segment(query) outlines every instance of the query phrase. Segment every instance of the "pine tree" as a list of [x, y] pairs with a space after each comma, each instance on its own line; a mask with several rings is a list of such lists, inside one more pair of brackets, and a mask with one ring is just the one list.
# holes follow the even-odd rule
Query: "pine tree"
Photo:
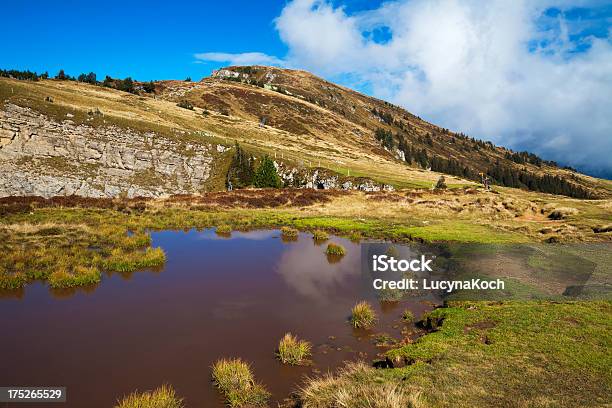
[[249, 186], [253, 184], [254, 175], [255, 173], [253, 167], [253, 159], [236, 141], [235, 148], [235, 152], [227, 176], [227, 181], [232, 183], [233, 188], [241, 188]]
[[254, 183], [256, 187], [263, 188], [269, 187], [276, 188], [281, 188], [281, 180], [277, 172], [273, 162], [268, 156], [264, 156], [261, 163], [258, 168], [254, 176]]

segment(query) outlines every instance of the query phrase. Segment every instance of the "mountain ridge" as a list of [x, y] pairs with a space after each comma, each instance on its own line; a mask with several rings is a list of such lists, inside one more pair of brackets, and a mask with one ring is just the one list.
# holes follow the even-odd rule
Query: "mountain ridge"
[[[68, 120], [84, 126], [102, 127], [112, 124], [121, 127], [165, 134], [173, 138], [178, 135], [197, 143], [213, 141], [230, 148], [237, 141], [257, 155], [268, 154], [296, 167], [324, 168], [341, 175], [364, 176], [400, 187], [432, 187], [440, 174], [449, 174], [448, 181], [450, 185], [467, 185], [481, 181], [480, 173], [487, 174], [498, 184], [572, 196], [580, 198], [603, 198], [610, 197], [611, 183], [555, 166], [528, 153], [519, 153], [452, 132], [425, 121], [400, 107], [319, 78], [306, 71], [260, 66], [225, 67], [198, 82], [167, 80], [144, 83], [130, 80], [129, 87], [124, 87], [126, 80], [111, 80], [87, 82], [92, 77], [82, 74], [83, 81], [42, 79], [37, 81], [17, 81], [13, 79], [0, 79], [0, 102], [22, 106], [52, 117], [60, 124]], [[205, 188], [223, 188], [222, 178], [228, 161], [226, 156], [212, 173], [219, 179]], [[129, 93], [112, 88], [127, 89]]]

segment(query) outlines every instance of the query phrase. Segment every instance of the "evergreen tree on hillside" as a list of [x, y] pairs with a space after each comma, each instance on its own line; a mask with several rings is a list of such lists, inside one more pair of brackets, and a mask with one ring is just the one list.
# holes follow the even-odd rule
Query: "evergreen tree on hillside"
[[381, 142], [383, 146], [390, 150], [394, 148], [395, 142], [394, 144], [394, 139], [392, 134], [391, 131], [386, 130], [381, 128], [378, 128], [375, 132], [375, 138]]
[[124, 91], [132, 93], [136, 93], [134, 86], [134, 83], [131, 77], [128, 77], [123, 80], [118, 82], [117, 87], [118, 90]]
[[147, 83], [143, 84], [143, 90], [147, 93], [154, 93], [155, 91], [155, 85], [152, 80]]
[[254, 176], [254, 183], [256, 187], [263, 188], [269, 187], [276, 188], [281, 188], [281, 181], [279, 177], [273, 162], [268, 156], [264, 156], [261, 163], [258, 168]]
[[102, 83], [103, 86], [105, 87], [109, 87], [109, 88], [113, 87], [114, 82], [112, 78], [108, 75], [106, 75], [104, 80]]
[[255, 172], [253, 166], [253, 157], [240, 147], [240, 146], [236, 141], [235, 147], [235, 151], [229, 168], [227, 177], [228, 187], [230, 182], [233, 188], [243, 188], [252, 185], [253, 183]]

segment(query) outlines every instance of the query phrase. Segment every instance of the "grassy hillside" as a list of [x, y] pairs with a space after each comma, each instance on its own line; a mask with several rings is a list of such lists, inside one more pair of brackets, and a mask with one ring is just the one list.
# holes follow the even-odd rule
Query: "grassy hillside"
[[[143, 132], [155, 132], [184, 141], [204, 140], [231, 146], [236, 141], [255, 154], [267, 154], [289, 164], [326, 168], [345, 175], [370, 177], [378, 181], [406, 187], [431, 187], [441, 174], [410, 167], [396, 160], [384, 151], [375, 150], [374, 141], [356, 146], [351, 138], [336, 140], [303, 134], [297, 134], [269, 126], [261, 128], [258, 121], [234, 115], [225, 116], [222, 112], [208, 110], [205, 115], [203, 109], [197, 107], [191, 110], [178, 107], [176, 102], [159, 98], [141, 96], [106, 88], [70, 81], [43, 80], [35, 82], [0, 78], [0, 100], [33, 109], [59, 121], [68, 119], [67, 115], [74, 115], [69, 118], [72, 122], [96, 126], [115, 125]], [[448, 182], [451, 186], [473, 184], [462, 179], [450, 177]], [[88, 112], [97, 107], [104, 116], [89, 117]], [[196, 83], [180, 82], [181, 87], [193, 88], [200, 85]], [[46, 97], [53, 97], [53, 102], [45, 102]]]
[[[73, 115], [72, 121], [97, 126], [112, 124], [142, 131], [153, 131], [185, 140], [208, 140], [229, 145], [236, 141], [255, 154], [268, 154], [290, 165], [325, 168], [343, 175], [364, 176], [400, 187], [431, 187], [441, 175], [435, 170], [456, 175], [446, 179], [450, 187], [469, 185], [480, 179], [479, 172], [488, 173], [498, 184], [541, 189], [541, 177], [548, 177], [547, 183], [555, 185], [551, 191], [581, 197], [608, 197], [612, 191], [612, 183], [558, 168], [531, 156], [515, 155], [505, 149], [458, 135], [428, 123], [398, 107], [322, 80], [306, 72], [264, 67], [235, 67], [221, 72], [235, 72], [239, 77], [217, 75], [198, 82], [172, 81], [155, 81], [155, 92], [136, 95], [108, 88], [70, 81], [42, 80], [34, 82], [0, 78], [0, 100], [31, 108], [59, 120], [65, 120], [67, 112]], [[105, 116], [90, 118], [86, 113], [97, 107]], [[177, 104], [187, 101], [194, 109], [180, 108]], [[375, 138], [378, 130], [378, 136], [389, 133], [392, 139]], [[53, 103], [44, 101], [48, 97], [52, 97]]]

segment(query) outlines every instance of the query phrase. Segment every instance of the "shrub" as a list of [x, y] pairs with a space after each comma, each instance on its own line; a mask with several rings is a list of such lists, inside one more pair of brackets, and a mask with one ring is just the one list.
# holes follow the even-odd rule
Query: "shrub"
[[154, 390], [141, 393], [135, 392], [125, 397], [119, 401], [115, 408], [183, 408], [184, 406], [182, 400], [176, 396], [175, 391], [170, 385], [164, 385]]
[[280, 361], [285, 364], [299, 365], [307, 362], [307, 358], [311, 356], [311, 345], [308, 341], [300, 340], [295, 336], [290, 333], [286, 333], [279, 343], [277, 355]]
[[338, 256], [344, 256], [346, 252], [344, 247], [340, 245], [332, 243], [329, 243], [326, 249], [326, 253], [327, 255]]
[[268, 156], [264, 156], [260, 165], [255, 173], [254, 178], [254, 186], [261, 188], [279, 188], [281, 185], [281, 181], [273, 162]]
[[326, 231], [319, 230], [315, 230], [313, 233], [313, 239], [316, 241], [322, 242], [327, 240], [329, 239], [329, 235], [328, 234]]
[[560, 220], [565, 219], [569, 217], [578, 213], [578, 210], [574, 208], [565, 207], [561, 207], [553, 210], [547, 217], [553, 220]]
[[155, 85], [152, 80], [148, 82], [143, 84], [142, 87], [145, 93], [155, 93]]
[[370, 328], [376, 321], [376, 315], [372, 307], [369, 303], [365, 301], [361, 301], [355, 305], [352, 309], [350, 321], [351, 325], [355, 328]]
[[248, 364], [238, 358], [236, 359], [223, 359], [216, 361], [212, 368], [212, 377], [215, 384], [225, 396], [230, 407], [255, 406], [265, 406], [270, 395], [263, 386], [255, 382], [252, 372]]
[[117, 80], [115, 83], [116, 89], [127, 92], [132, 93], [136, 93], [133, 80], [132, 81], [131, 77], [128, 77], [123, 80]]
[[288, 238], [297, 238], [298, 236], [299, 231], [296, 229], [291, 227], [285, 226], [281, 228], [281, 233], [283, 237]]
[[414, 321], [415, 318], [413, 312], [407, 309], [405, 309], [402, 314], [402, 320], [407, 321], [405, 322], [410, 322]]
[[190, 110], [194, 110], [194, 108], [193, 106], [189, 101], [185, 100], [181, 100], [181, 101], [177, 103], [177, 106], [182, 108]]
[[441, 175], [437, 182], [435, 188], [438, 189], [446, 189], [447, 187], [446, 183], [445, 182], [445, 177]]

